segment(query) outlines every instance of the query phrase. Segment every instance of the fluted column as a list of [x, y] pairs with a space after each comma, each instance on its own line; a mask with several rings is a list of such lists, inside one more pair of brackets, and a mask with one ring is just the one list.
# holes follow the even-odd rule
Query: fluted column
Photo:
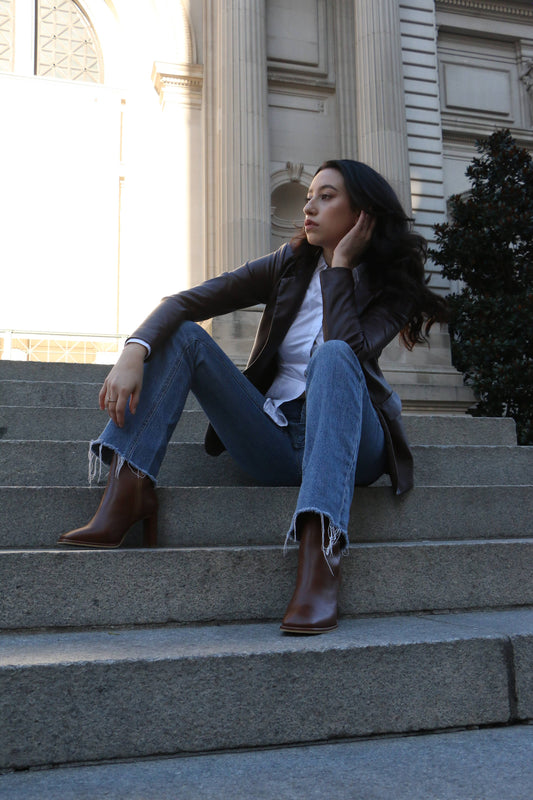
[[338, 107], [340, 158], [358, 159], [357, 132], [356, 89], [356, 58], [354, 44], [355, 33], [354, 18], [354, 0], [337, 0], [334, 7], [335, 13], [336, 72], [336, 90]]
[[208, 274], [214, 275], [237, 266], [249, 258], [268, 252], [270, 241], [269, 157], [268, 146], [266, 36], [265, 0], [208, 0], [206, 20], [209, 36], [211, 67], [207, 75], [211, 83], [206, 94], [208, 201], [209, 215], [207, 225], [210, 240], [207, 257]]
[[411, 208], [409, 170], [399, 12], [399, 0], [355, 0], [358, 150], [359, 158], [374, 167], [391, 182], [408, 214]]

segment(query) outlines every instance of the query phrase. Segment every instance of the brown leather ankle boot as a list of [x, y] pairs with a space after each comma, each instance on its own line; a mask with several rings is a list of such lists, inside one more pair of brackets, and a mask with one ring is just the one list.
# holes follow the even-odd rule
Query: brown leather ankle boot
[[111, 463], [107, 485], [99, 507], [91, 521], [86, 526], [61, 535], [58, 540], [58, 544], [100, 548], [115, 548], [120, 546], [132, 525], [141, 520], [143, 521], [143, 542], [146, 547], [155, 547], [157, 540], [157, 516], [158, 504], [154, 485], [148, 476], [138, 477], [135, 471], [125, 462], [116, 477], [117, 456], [115, 453]]
[[332, 555], [326, 558], [322, 550], [322, 533], [320, 516], [316, 514], [308, 514], [303, 518], [300, 539], [296, 587], [282, 622], [281, 630], [291, 633], [310, 634], [317, 634], [337, 629], [337, 597], [340, 580], [340, 544], [334, 545]]

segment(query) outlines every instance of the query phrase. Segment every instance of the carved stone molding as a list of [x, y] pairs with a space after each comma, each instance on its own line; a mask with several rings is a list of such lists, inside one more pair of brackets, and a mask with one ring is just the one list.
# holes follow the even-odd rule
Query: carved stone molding
[[281, 84], [277, 82], [269, 82], [268, 104], [271, 108], [294, 109], [302, 111], [321, 114], [325, 113], [327, 98], [333, 95], [333, 88], [325, 90], [324, 87], [316, 88], [312, 88], [304, 87], [302, 84], [298, 86], [293, 84]]
[[300, 182], [304, 167], [303, 163], [297, 163], [287, 162], [286, 166], [290, 182]]
[[[288, 77], [299, 82], [302, 78], [305, 84], [309, 79], [316, 81], [328, 81], [332, 67], [331, 49], [332, 45], [328, 22], [328, 0], [294, 0], [291, 4], [280, 0], [272, 0], [266, 4], [267, 42], [267, 58], [269, 79], [282, 79]], [[294, 25], [298, 25], [296, 35]]]
[[[449, 152], [449, 146], [464, 146], [469, 148], [469, 154], [476, 140], [488, 138], [494, 132], [495, 128], [494, 124], [489, 122], [481, 121], [474, 125], [463, 122], [456, 124], [447, 121], [443, 118], [443, 141], [448, 145], [447, 149]], [[523, 128], [519, 128], [512, 126], [510, 130], [513, 137], [520, 145], [531, 149], [533, 146], [533, 131]]]
[[203, 72], [203, 66], [195, 64], [175, 64], [159, 62], [154, 62], [152, 73], [152, 81], [160, 99], [160, 103], [164, 107], [167, 103], [172, 102], [195, 108], [201, 108], [202, 102]]
[[510, 18], [515, 17], [533, 19], [533, 7], [527, 7], [500, 2], [487, 2], [487, 0], [437, 0], [436, 5], [437, 10], [442, 11], [460, 11], [471, 12], [484, 15], [491, 14], [504, 16]]
[[[287, 162], [286, 167], [273, 173], [270, 178], [271, 192], [271, 232], [273, 237], [272, 246], [277, 247], [281, 242], [290, 240], [301, 227], [304, 219], [303, 208], [306, 201], [307, 188], [312, 180], [314, 170], [307, 170], [304, 164]], [[281, 209], [277, 204], [281, 201]]]
[[298, 183], [307, 188], [311, 182], [314, 176], [314, 170], [306, 169], [304, 165], [290, 162], [286, 162], [286, 167], [271, 174], [270, 179], [270, 188], [272, 194], [279, 187], [292, 182]]
[[527, 92], [530, 108], [532, 119], [533, 117], [533, 60], [528, 60], [523, 63], [524, 72], [521, 74], [520, 79], [525, 86]]

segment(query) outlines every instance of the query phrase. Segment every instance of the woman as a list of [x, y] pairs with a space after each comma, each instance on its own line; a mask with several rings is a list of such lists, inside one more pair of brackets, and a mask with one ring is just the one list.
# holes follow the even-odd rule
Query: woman
[[[112, 466], [101, 506], [87, 526], [60, 536], [61, 544], [101, 547], [118, 547], [135, 521], [144, 520], [145, 545], [156, 545], [157, 521], [156, 478], [170, 438], [182, 412], [188, 392], [193, 391], [209, 419], [205, 450], [214, 456], [226, 449], [242, 468], [265, 485], [300, 485], [299, 495], [287, 538], [300, 542], [296, 588], [281, 625], [283, 632], [317, 634], [337, 628], [337, 600], [341, 554], [348, 550], [348, 519], [355, 485], [367, 485], [389, 472], [394, 490], [400, 494], [412, 486], [412, 458], [401, 422], [401, 403], [380, 372], [377, 359], [386, 345], [400, 332], [408, 348], [421, 341], [433, 322], [445, 319], [445, 302], [428, 290], [424, 278], [425, 240], [410, 231], [408, 220], [393, 190], [377, 172], [358, 161], [327, 161], [318, 169], [308, 192], [303, 233], [276, 252], [164, 300], [133, 334], [105, 381], [98, 398], [111, 419], [100, 438], [91, 443], [91, 455]], [[196, 322], [259, 303], [266, 304], [245, 374], [239, 371], [205, 331]]]

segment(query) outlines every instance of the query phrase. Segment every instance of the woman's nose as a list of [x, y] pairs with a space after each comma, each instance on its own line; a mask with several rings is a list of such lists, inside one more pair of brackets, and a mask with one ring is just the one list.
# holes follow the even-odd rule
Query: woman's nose
[[307, 215], [313, 213], [314, 209], [314, 208], [312, 204], [312, 199], [309, 199], [304, 206], [303, 209], [304, 214]]

